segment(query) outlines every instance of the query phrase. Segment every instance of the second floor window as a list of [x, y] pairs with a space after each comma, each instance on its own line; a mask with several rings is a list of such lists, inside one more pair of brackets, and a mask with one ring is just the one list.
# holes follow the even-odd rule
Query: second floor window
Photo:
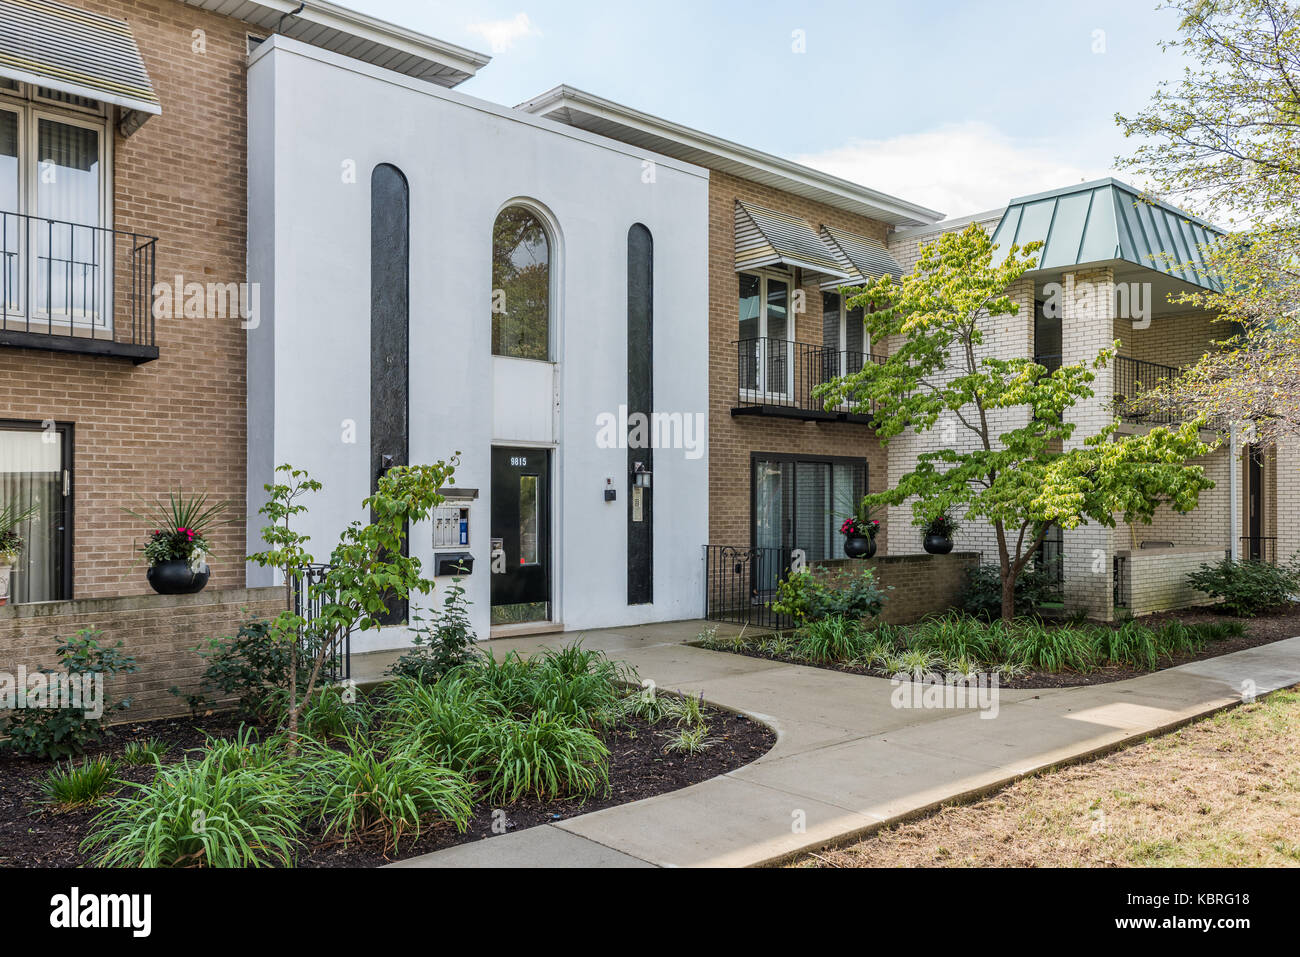
[[549, 237], [539, 218], [523, 206], [511, 206], [502, 211], [497, 218], [493, 232], [492, 276], [492, 349], [494, 355], [539, 360], [550, 360], [551, 254]]
[[0, 96], [0, 283], [5, 312], [21, 312], [29, 299], [31, 317], [61, 324], [104, 326], [108, 320], [108, 272], [113, 250], [106, 235], [97, 228], [109, 221], [106, 181], [106, 129], [94, 103], [36, 90]]

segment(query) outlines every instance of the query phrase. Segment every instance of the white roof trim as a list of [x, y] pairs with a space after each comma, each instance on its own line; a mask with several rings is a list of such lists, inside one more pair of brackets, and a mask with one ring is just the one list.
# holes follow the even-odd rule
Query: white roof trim
[[316, 46], [443, 86], [452, 87], [469, 78], [490, 61], [491, 57], [323, 0], [308, 0], [299, 11], [299, 0], [181, 0], [186, 4], [240, 20], [272, 33], [280, 32]]
[[843, 210], [894, 225], [922, 225], [940, 220], [943, 214], [835, 176], [656, 117], [570, 87], [562, 85], [521, 104], [517, 108], [619, 139], [633, 135], [637, 145], [808, 198]]

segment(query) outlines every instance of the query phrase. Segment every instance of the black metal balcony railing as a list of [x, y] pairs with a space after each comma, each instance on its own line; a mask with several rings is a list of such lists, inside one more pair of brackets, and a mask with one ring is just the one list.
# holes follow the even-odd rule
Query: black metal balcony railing
[[1114, 401], [1124, 421], [1139, 423], [1169, 424], [1178, 421], [1178, 416], [1166, 412], [1138, 410], [1127, 407], [1125, 403], [1138, 399], [1161, 382], [1170, 380], [1177, 376], [1180, 370], [1174, 367], [1116, 355], [1113, 361], [1114, 377]]
[[[1113, 403], [1122, 420], [1134, 424], [1169, 424], [1179, 421], [1179, 416], [1166, 412], [1137, 410], [1126, 405], [1162, 381], [1171, 379], [1181, 371], [1176, 367], [1115, 355], [1111, 364], [1113, 371]], [[1034, 361], [1052, 373], [1062, 366], [1062, 355], [1044, 354], [1034, 356]]]
[[153, 309], [156, 262], [156, 238], [132, 232], [0, 211], [0, 345], [128, 357], [140, 363], [157, 357]]
[[830, 410], [812, 394], [815, 388], [838, 377], [860, 371], [866, 362], [883, 363], [886, 357], [855, 351], [841, 350], [834, 347], [770, 337], [736, 340], [738, 396], [733, 414], [776, 414], [808, 419], [833, 419], [864, 421], [868, 416], [850, 412], [847, 406]]

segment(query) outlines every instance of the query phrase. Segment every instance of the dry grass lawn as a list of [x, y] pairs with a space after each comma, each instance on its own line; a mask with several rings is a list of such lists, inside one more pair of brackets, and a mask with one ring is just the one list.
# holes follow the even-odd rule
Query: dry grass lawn
[[974, 804], [946, 807], [930, 816], [879, 833], [856, 844], [803, 857], [794, 866], [872, 867], [977, 866], [1300, 866], [1300, 686], [1296, 686], [1099, 759], [1026, 779]]

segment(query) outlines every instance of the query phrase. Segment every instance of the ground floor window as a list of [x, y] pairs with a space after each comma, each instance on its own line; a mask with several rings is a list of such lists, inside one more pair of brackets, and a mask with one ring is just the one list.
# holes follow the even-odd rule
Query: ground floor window
[[845, 517], [851, 515], [867, 489], [868, 465], [863, 458], [798, 456], [763, 453], [755, 453], [752, 458], [752, 540], [754, 547], [802, 548], [810, 562], [839, 556], [839, 528]]
[[16, 422], [0, 420], [0, 507], [23, 518], [15, 528], [22, 545], [12, 557], [8, 600], [18, 603], [64, 600], [72, 597], [71, 529], [72, 521], [71, 474], [71, 426], [50, 422]]

